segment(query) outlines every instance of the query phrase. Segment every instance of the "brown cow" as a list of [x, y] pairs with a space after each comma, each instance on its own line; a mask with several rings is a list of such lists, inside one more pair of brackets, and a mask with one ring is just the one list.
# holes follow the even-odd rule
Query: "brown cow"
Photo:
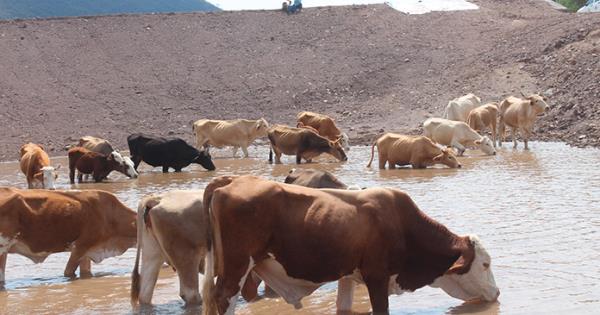
[[78, 266], [82, 277], [91, 275], [90, 259], [97, 263], [106, 258], [120, 255], [136, 243], [135, 212], [124, 205], [111, 193], [97, 190], [70, 191], [21, 190], [10, 188], [0, 188], [0, 283], [4, 281], [6, 257], [8, 253], [21, 254], [36, 263], [41, 263], [51, 254], [70, 250], [71, 254], [64, 272], [65, 277], [74, 277]]
[[538, 116], [549, 110], [549, 106], [546, 102], [546, 98], [538, 94], [533, 94], [523, 99], [511, 96], [503, 100], [500, 104], [500, 115], [498, 133], [499, 133], [498, 144], [500, 146], [505, 137], [505, 125], [507, 125], [511, 128], [513, 141], [513, 148], [517, 148], [516, 133], [518, 128], [523, 139], [525, 149], [528, 150], [528, 140], [532, 133], [533, 126]]
[[488, 126], [491, 130], [493, 146], [496, 147], [496, 130], [498, 111], [498, 103], [489, 103], [471, 110], [467, 118], [467, 122], [470, 127], [476, 131], [483, 134], [483, 133]]
[[50, 165], [50, 160], [48, 155], [44, 150], [42, 146], [34, 143], [27, 143], [20, 148], [20, 165], [21, 171], [25, 174], [28, 186], [28, 188], [40, 188], [55, 190], [55, 181], [58, 175], [55, 171], [60, 168], [60, 164], [55, 168]]
[[[177, 272], [180, 283], [180, 295], [187, 304], [201, 304], [201, 299], [198, 286], [198, 274], [207, 250], [205, 240], [209, 227], [208, 219], [202, 205], [203, 190], [191, 190], [187, 191], [179, 190], [144, 197], [139, 203], [137, 215], [138, 237], [137, 253], [132, 278], [131, 299], [134, 306], [138, 299], [141, 304], [150, 304], [161, 265], [167, 261]], [[141, 275], [138, 271], [140, 256], [142, 256]]]
[[312, 127], [316, 130], [318, 134], [333, 141], [339, 140], [344, 150], [350, 150], [349, 139], [346, 133], [342, 133], [340, 129], [336, 125], [334, 120], [330, 117], [326, 115], [312, 112], [304, 111], [305, 112], [300, 112], [297, 116], [298, 123], [297, 127], [306, 126]]
[[239, 119], [233, 120], [212, 120], [204, 119], [194, 122], [192, 129], [195, 135], [198, 150], [207, 149], [209, 145], [216, 147], [233, 146], [233, 157], [236, 157], [237, 150], [240, 146], [246, 158], [248, 155], [247, 147], [258, 138], [266, 136], [269, 126], [268, 122], [263, 118], [256, 120]]
[[451, 296], [464, 300], [477, 300], [494, 301], [500, 295], [491, 270], [491, 258], [475, 235], [458, 236], [423, 213], [406, 193], [393, 188], [376, 188], [361, 190], [315, 189], [269, 181], [253, 176], [217, 177], [205, 188], [204, 207], [210, 214], [212, 230], [206, 262], [206, 274], [203, 288], [204, 314], [233, 314], [240, 289], [251, 270], [297, 309], [302, 307], [301, 300], [325, 283], [347, 277], [366, 284], [374, 313], [388, 313], [388, 295], [405, 291], [412, 291], [427, 285], [441, 288]]
[[115, 151], [109, 141], [101, 138], [90, 136], [84, 136], [79, 139], [78, 147], [82, 147], [94, 152], [101, 153], [105, 155], [108, 155], [114, 151]]
[[342, 161], [346, 161], [347, 157], [339, 141], [331, 141], [305, 128], [297, 128], [280, 125], [276, 125], [268, 130], [268, 137], [271, 143], [271, 149], [269, 157], [269, 162], [273, 162], [273, 151], [275, 154], [275, 164], [282, 164], [280, 159], [282, 154], [291, 155], [296, 155], [296, 163], [300, 165], [302, 157], [309, 162], [315, 157], [323, 153], [327, 153]]
[[443, 164], [451, 168], [460, 168], [461, 166], [452, 152], [445, 148], [441, 148], [428, 138], [423, 136], [410, 136], [391, 133], [387, 133], [375, 140], [372, 146], [371, 158], [367, 166], [370, 167], [374, 157], [374, 149], [376, 144], [378, 149], [379, 165], [379, 169], [384, 169], [387, 162], [389, 169], [394, 169], [396, 165], [402, 166], [406, 165], [410, 165], [414, 168], [424, 168], [436, 164]]
[[107, 177], [110, 172], [117, 171], [131, 178], [136, 178], [138, 175], [133, 166], [125, 161], [118, 152], [114, 151], [107, 155], [91, 151], [81, 147], [75, 147], [68, 150], [69, 166], [70, 171], [69, 176], [71, 184], [74, 184], [75, 170], [79, 171], [78, 180], [81, 183], [83, 174], [91, 174], [95, 182], [100, 182]]

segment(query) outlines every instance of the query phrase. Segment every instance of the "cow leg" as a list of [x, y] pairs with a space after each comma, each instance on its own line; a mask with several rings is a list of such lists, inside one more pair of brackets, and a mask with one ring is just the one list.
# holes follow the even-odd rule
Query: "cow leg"
[[79, 244], [74, 244], [74, 248], [72, 251], [64, 271], [64, 276], [67, 277], [74, 278], [76, 270], [79, 266], [84, 254], [89, 250], [89, 246], [82, 246]]
[[524, 149], [526, 150], [530, 149], [528, 147], [528, 139], [530, 135], [530, 133], [527, 127], [520, 127], [520, 132], [522, 136], [524, 144]]
[[225, 276], [223, 278], [219, 277], [217, 279], [215, 291], [215, 297], [219, 314], [233, 315], [235, 312], [235, 307], [242, 287], [247, 277], [254, 266], [254, 262], [252, 258], [248, 258], [248, 260], [229, 264], [225, 263]]
[[343, 311], [351, 311], [352, 307], [354, 288], [354, 280], [348, 277], [344, 277], [338, 280], [337, 300], [336, 301], [337, 310], [338, 312]]
[[131, 158], [134, 164], [134, 168], [137, 172], [138, 167], [142, 160], [142, 158], [138, 156], [133, 155], [132, 157], [131, 155]]
[[83, 257], [80, 262], [79, 265], [80, 277], [83, 278], [87, 278], [92, 277], [91, 266], [91, 259], [88, 257]]
[[143, 232], [142, 241], [143, 246], [142, 251], [142, 260], [140, 274], [140, 289], [139, 300], [140, 304], [150, 304], [161, 266], [165, 260], [160, 246], [154, 237], [145, 231]]
[[246, 145], [244, 146], [241, 147], [241, 148], [243, 152], [245, 158], [248, 158], [249, 156], [247, 147], [248, 149], [248, 146]]
[[[383, 152], [379, 152], [378, 156], [379, 164], [379, 169], [385, 169], [386, 162], [388, 162], [387, 159], [387, 155], [383, 154], [381, 153]], [[390, 164], [391, 166], [391, 163]]]
[[232, 150], [232, 154], [233, 158], [235, 158], [237, 154], [238, 148], [240, 147], [234, 146], [233, 146]]
[[302, 156], [300, 152], [298, 152], [296, 156], [296, 164], [301, 164]]
[[162, 172], [164, 173], [168, 173], [169, 167], [170, 166], [162, 166]]
[[513, 143], [513, 148], [516, 149], [517, 147], [516, 132], [516, 128], [511, 128], [511, 132]]
[[462, 144], [455, 140], [453, 140], [450, 145], [458, 150], [458, 156], [463, 156], [464, 153], [466, 149]]
[[3, 285], [5, 282], [5, 271], [7, 259], [7, 252], [0, 254], [0, 289], [2, 289]]
[[496, 141], [497, 137], [496, 130], [496, 125], [495, 121], [492, 121], [491, 125], [490, 125], [492, 137], [493, 144], [496, 149]]
[[384, 278], [377, 277], [375, 278], [365, 278], [365, 283], [367, 287], [372, 308], [372, 315], [381, 314], [388, 314], [388, 294], [389, 278]]
[[[199, 291], [198, 268], [202, 256], [197, 253], [191, 257], [188, 256], [187, 260], [181, 259], [185, 257], [180, 257], [174, 264], [178, 275], [180, 286], [180, 296], [186, 303], [191, 305], [196, 304], [201, 304], [202, 300]], [[194, 251], [191, 249], [184, 254], [188, 255]], [[180, 263], [181, 260], [185, 263]]]

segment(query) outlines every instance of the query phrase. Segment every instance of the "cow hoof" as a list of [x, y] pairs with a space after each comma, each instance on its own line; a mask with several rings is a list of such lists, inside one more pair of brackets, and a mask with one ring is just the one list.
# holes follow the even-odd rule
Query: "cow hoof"
[[80, 278], [90, 278], [94, 275], [90, 272], [80, 272]]

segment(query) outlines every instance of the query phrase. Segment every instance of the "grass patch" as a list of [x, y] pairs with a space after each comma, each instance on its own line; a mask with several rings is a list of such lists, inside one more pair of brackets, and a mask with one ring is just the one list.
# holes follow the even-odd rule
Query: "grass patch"
[[556, 0], [554, 1], [561, 4], [571, 11], [577, 11], [577, 10], [585, 5], [586, 5], [587, 0]]

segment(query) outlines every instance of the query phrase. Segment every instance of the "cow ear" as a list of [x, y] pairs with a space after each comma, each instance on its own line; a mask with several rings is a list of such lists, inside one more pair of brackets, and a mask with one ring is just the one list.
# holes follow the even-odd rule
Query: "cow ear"
[[444, 152], [443, 150], [442, 154], [440, 154], [434, 157], [433, 160], [433, 161], [437, 162], [442, 160], [444, 156]]
[[473, 142], [477, 145], [481, 144], [483, 142], [480, 140], [476, 140]]
[[467, 236], [465, 242], [466, 240], [467, 247], [461, 250], [461, 255], [449, 269], [444, 274], [456, 274], [461, 275], [467, 273], [470, 269], [473, 262], [475, 258], [475, 249], [473, 243]]

